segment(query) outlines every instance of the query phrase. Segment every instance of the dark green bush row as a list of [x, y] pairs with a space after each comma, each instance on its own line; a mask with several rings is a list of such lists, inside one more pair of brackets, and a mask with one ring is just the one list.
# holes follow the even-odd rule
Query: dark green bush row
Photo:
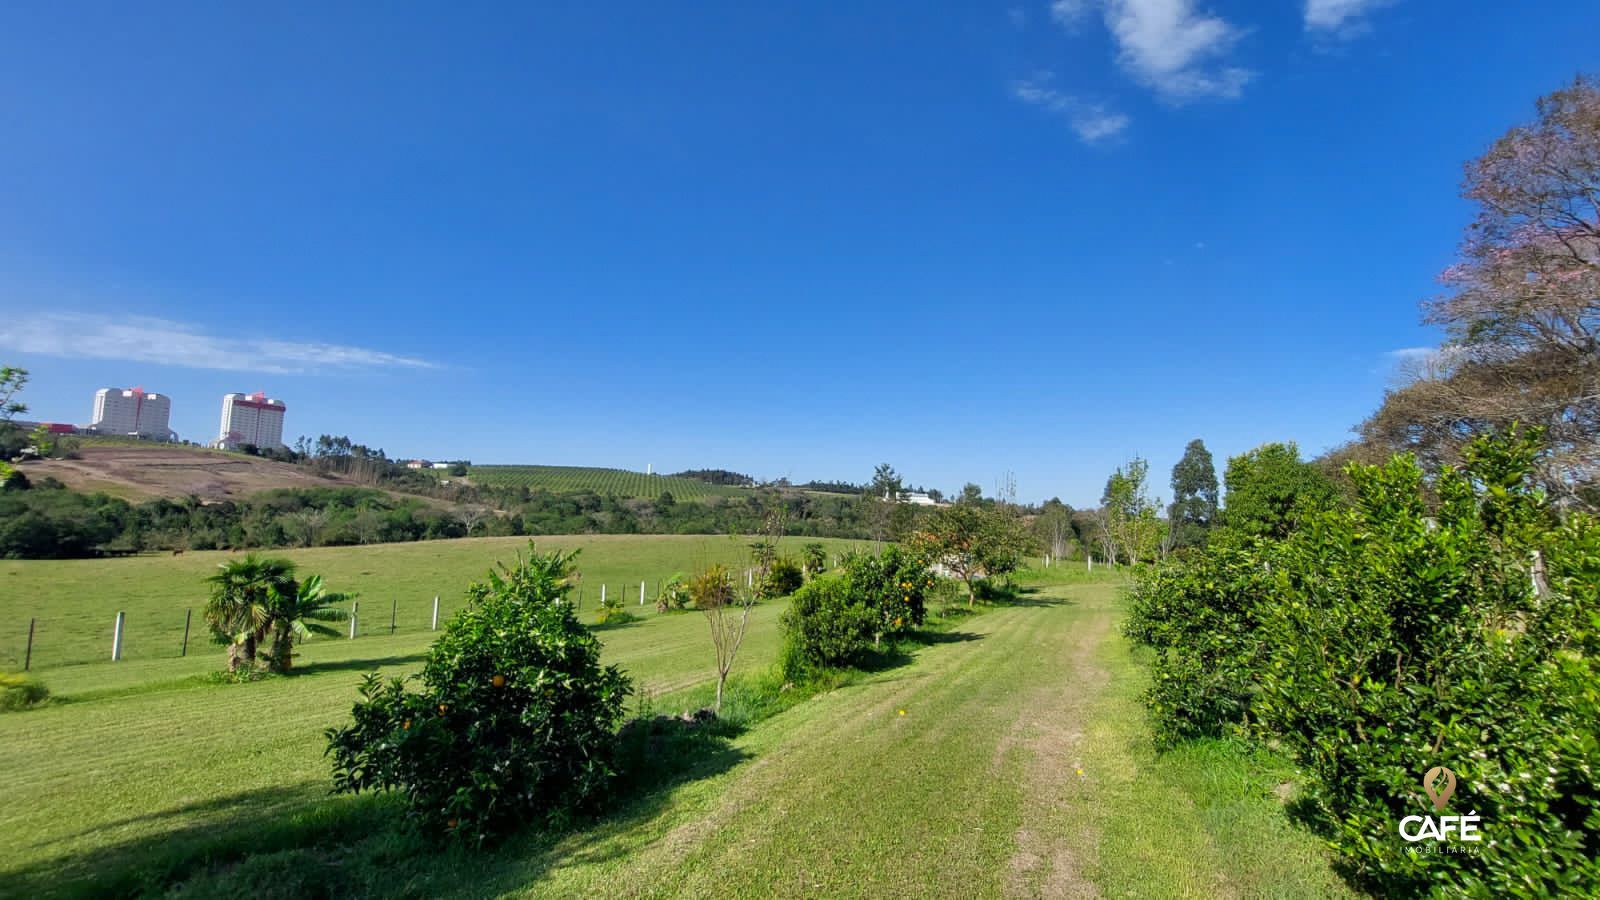
[[[1285, 536], [1225, 537], [1194, 558], [1144, 574], [1135, 591], [1127, 633], [1157, 651], [1149, 703], [1163, 741], [1229, 731], [1251, 735], [1290, 754], [1306, 778], [1303, 808], [1359, 882], [1389, 895], [1551, 896], [1600, 894], [1600, 605], [1600, 525], [1586, 515], [1557, 513], [1533, 485], [1539, 448], [1532, 435], [1515, 434], [1470, 445], [1464, 467], [1428, 480], [1410, 457], [1347, 469], [1356, 497], [1350, 506], [1310, 514]], [[1396, 831], [1402, 817], [1434, 814], [1420, 780], [1433, 765], [1451, 768], [1460, 781], [1446, 813], [1480, 815], [1484, 840], [1462, 852], [1439, 853], [1433, 841], [1407, 843]]]
[[473, 515], [470, 521], [417, 497], [398, 497], [385, 490], [347, 487], [284, 489], [261, 492], [243, 500], [203, 503], [196, 499], [157, 499], [136, 504], [103, 494], [83, 494], [44, 477], [31, 484], [25, 475], [8, 480], [0, 490], [0, 558], [78, 558], [110, 553], [176, 549], [218, 549], [332, 546], [485, 536], [603, 533], [714, 534], [758, 531], [773, 510], [783, 508], [795, 520], [795, 536], [867, 538], [874, 532], [860, 498], [791, 496], [765, 491], [737, 500], [713, 498], [698, 502], [676, 502], [668, 495], [653, 501], [584, 494], [554, 494], [540, 491], [472, 489], [462, 495], [465, 500], [510, 510], [507, 514]]

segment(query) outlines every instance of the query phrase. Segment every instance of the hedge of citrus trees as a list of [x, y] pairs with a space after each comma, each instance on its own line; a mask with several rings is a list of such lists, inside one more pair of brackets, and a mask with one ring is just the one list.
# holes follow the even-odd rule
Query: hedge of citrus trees
[[[1397, 456], [1385, 465], [1348, 467], [1355, 498], [1304, 514], [1288, 534], [1220, 532], [1204, 551], [1145, 573], [1136, 584], [1127, 631], [1157, 654], [1148, 702], [1163, 742], [1230, 733], [1287, 751], [1305, 777], [1301, 805], [1357, 880], [1387, 895], [1596, 896], [1600, 889], [1600, 527], [1591, 516], [1556, 509], [1535, 486], [1534, 473], [1543, 450], [1534, 432], [1515, 432], [1472, 442], [1461, 466], [1428, 478], [1410, 456]], [[1479, 816], [1480, 842], [1408, 841], [1399, 832], [1403, 818], [1448, 814]], [[1447, 810], [1430, 803], [1422, 779], [1435, 765], [1453, 770], [1459, 782]]]

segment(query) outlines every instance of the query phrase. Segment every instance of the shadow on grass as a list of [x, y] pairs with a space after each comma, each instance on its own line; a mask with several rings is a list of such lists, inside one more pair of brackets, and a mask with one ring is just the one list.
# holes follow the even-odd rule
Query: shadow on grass
[[599, 633], [618, 630], [632, 626], [643, 624], [645, 618], [628, 613], [628, 618], [616, 619], [603, 623], [586, 624], [586, 627], [591, 631]]
[[284, 675], [290, 678], [323, 673], [349, 671], [370, 672], [384, 667], [397, 666], [420, 662], [426, 658], [427, 650], [423, 649], [409, 654], [398, 654], [386, 656], [322, 662], [313, 662], [295, 666]]
[[936, 631], [921, 630], [913, 633], [906, 638], [912, 644], [927, 646], [940, 644], [961, 643], [980, 640], [986, 635], [971, 632], [946, 630]]
[[733, 723], [660, 716], [632, 721], [619, 733], [616, 746], [618, 774], [601, 809], [563, 830], [531, 828], [484, 850], [435, 843], [409, 826], [403, 801], [394, 795], [323, 796], [328, 781], [308, 781], [235, 793], [100, 826], [75, 837], [139, 826], [140, 836], [74, 854], [45, 860], [5, 873], [5, 896], [48, 897], [148, 896], [177, 892], [185, 896], [314, 897], [493, 895], [536, 883], [552, 866], [609, 859], [638, 850], [640, 826], [664, 812], [674, 786], [726, 772], [746, 757], [730, 742], [742, 729]]
[[1020, 596], [1004, 601], [999, 605], [1028, 608], [1033, 607], [1056, 607], [1077, 605], [1077, 601], [1068, 598], [1039, 596]]

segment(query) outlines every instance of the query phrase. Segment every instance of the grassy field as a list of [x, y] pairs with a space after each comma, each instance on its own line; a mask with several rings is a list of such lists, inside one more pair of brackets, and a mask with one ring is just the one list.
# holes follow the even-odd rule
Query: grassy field
[[522, 465], [487, 465], [469, 467], [468, 477], [471, 482], [488, 486], [518, 487], [562, 493], [590, 492], [626, 498], [655, 499], [669, 492], [678, 500], [698, 500], [713, 496], [732, 497], [749, 495], [749, 489], [732, 486], [710, 484], [692, 479], [605, 468]]
[[[0, 669], [21, 668], [30, 618], [36, 620], [32, 668], [54, 685], [58, 676], [52, 669], [108, 660], [116, 612], [126, 611], [123, 667], [177, 657], [181, 649], [186, 610], [195, 610], [188, 655], [206, 658], [190, 670], [203, 671], [217, 651], [198, 620], [206, 595], [204, 580], [220, 562], [240, 555], [224, 552], [190, 552], [183, 555], [64, 561], [0, 561]], [[430, 627], [433, 596], [440, 596], [441, 621], [459, 607], [468, 582], [481, 579], [496, 559], [508, 559], [527, 546], [528, 538], [510, 537], [271, 551], [299, 563], [304, 573], [322, 573], [331, 590], [359, 592], [358, 632], [363, 636], [389, 635], [392, 613], [399, 633], [425, 635]], [[537, 538], [539, 548], [580, 549], [580, 605], [586, 616], [598, 599], [601, 585], [636, 606], [641, 581], [651, 602], [658, 581], [720, 561], [743, 568], [749, 557], [746, 540], [719, 536], [654, 536], [598, 535]], [[831, 555], [866, 543], [823, 539]], [[796, 556], [808, 540], [788, 538], [781, 549]]]
[[[1021, 602], [966, 619], [895, 666], [871, 672], [707, 747], [687, 770], [573, 833], [523, 836], [491, 852], [433, 851], [399, 835], [392, 802], [330, 797], [320, 731], [347, 716], [358, 674], [376, 664], [397, 672], [417, 666], [427, 634], [309, 643], [303, 674], [243, 686], [194, 679], [179, 659], [61, 669], [50, 680], [70, 701], [0, 719], [0, 847], [0, 895], [88, 894], [128, 871], [165, 872], [192, 896], [259, 895], [263, 884], [287, 893], [393, 896], [1077, 896], [1306, 897], [1343, 895], [1315, 839], [1288, 826], [1278, 797], [1289, 778], [1281, 763], [1220, 744], [1156, 756], [1137, 699], [1146, 679], [1142, 665], [1115, 631], [1121, 582], [1071, 568], [1029, 574]], [[638, 624], [601, 631], [607, 659], [622, 664], [668, 712], [694, 704], [708, 691], [710, 655], [702, 618], [693, 614], [652, 615]], [[739, 670], [757, 673], [776, 657], [778, 603], [760, 607]], [[122, 670], [113, 688], [89, 670]], [[226, 852], [243, 844], [257, 850], [242, 861]]]

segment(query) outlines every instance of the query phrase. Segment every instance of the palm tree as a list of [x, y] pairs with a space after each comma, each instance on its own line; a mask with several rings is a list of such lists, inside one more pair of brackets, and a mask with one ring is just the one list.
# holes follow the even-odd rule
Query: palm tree
[[355, 595], [326, 591], [321, 575], [312, 575], [297, 585], [293, 591], [275, 592], [268, 611], [273, 637], [268, 666], [274, 672], [286, 672], [291, 669], [295, 638], [303, 638], [313, 633], [335, 637], [339, 634], [337, 630], [321, 623], [346, 619], [347, 613], [339, 607], [354, 599]]
[[807, 574], [815, 576], [825, 570], [827, 555], [825, 546], [819, 542], [806, 543], [803, 549], [803, 553]]
[[229, 672], [254, 667], [259, 642], [264, 638], [273, 621], [272, 608], [281, 595], [298, 593], [298, 587], [293, 578], [295, 567], [289, 560], [269, 558], [263, 559], [250, 553], [245, 558], [230, 560], [219, 565], [219, 571], [206, 580], [213, 587], [203, 615], [218, 641], [228, 645]]

